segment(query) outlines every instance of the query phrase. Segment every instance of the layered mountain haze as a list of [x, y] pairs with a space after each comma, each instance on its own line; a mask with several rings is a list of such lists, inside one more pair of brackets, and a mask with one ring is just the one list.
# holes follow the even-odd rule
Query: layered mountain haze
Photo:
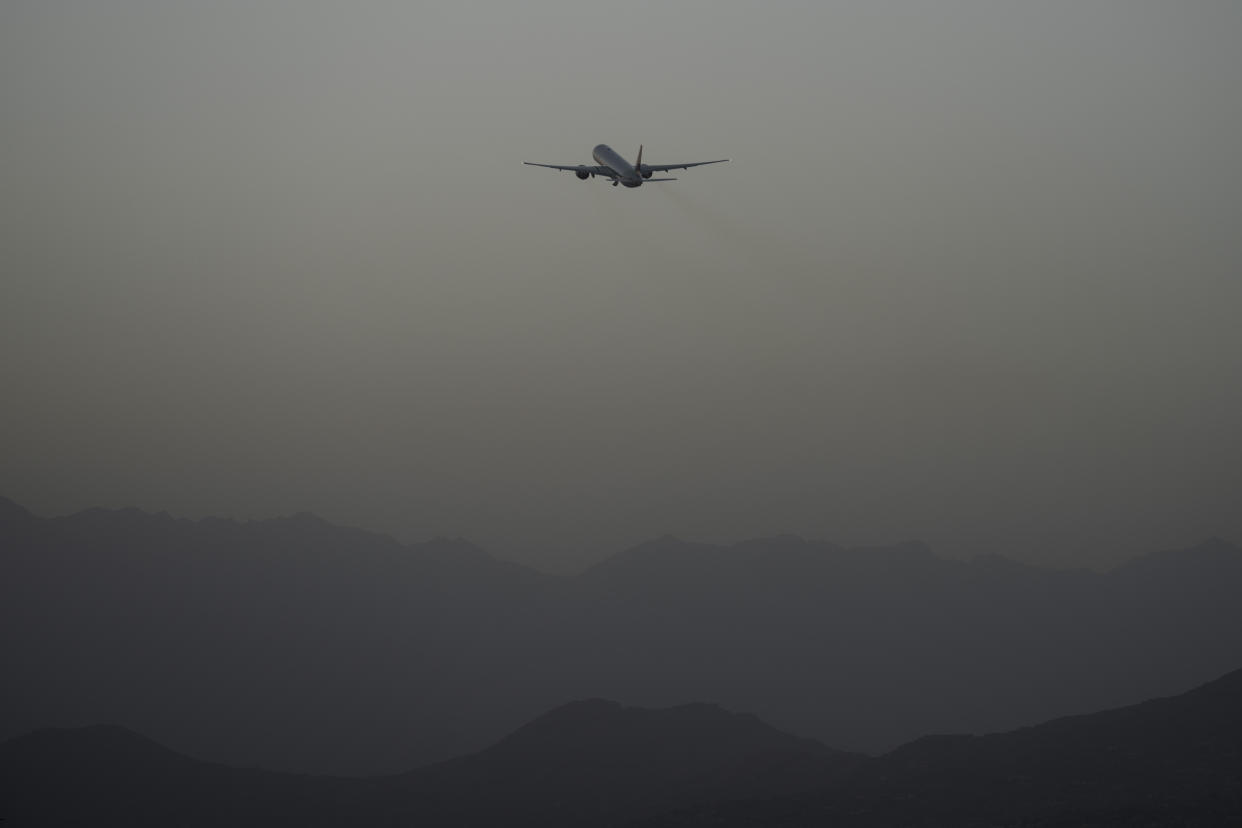
[[741, 802], [720, 802], [643, 822], [646, 828], [705, 825], [800, 828], [814, 826], [1035, 826], [1073, 828], [1090, 825], [1147, 826], [1233, 826], [1242, 822], [1242, 670], [1237, 670], [1190, 692], [1119, 709], [1060, 719], [1011, 732], [980, 737], [949, 735], [924, 737], [860, 765], [852, 775], [825, 783], [819, 791], [802, 795]]
[[754, 713], [776, 727], [845, 750], [879, 752], [931, 732], [987, 733], [1181, 692], [1235, 667], [1242, 645], [1242, 550], [1224, 540], [1137, 559], [1108, 573], [1042, 569], [991, 555], [969, 561], [946, 560], [919, 543], [853, 549], [786, 536], [715, 547], [664, 537], [625, 551], [576, 577], [557, 577], [493, 558], [462, 539], [409, 544], [305, 515], [261, 521], [183, 520], [131, 510], [91, 510], [66, 517], [40, 518], [7, 501], [0, 505], [0, 651], [7, 672], [0, 689], [0, 737], [43, 727], [117, 723], [204, 759], [249, 766], [332, 774], [394, 773], [480, 750], [547, 710], [574, 699], [603, 698], [652, 708], [706, 701]]
[[[1242, 52], [1242, 2], [914, 0], [606, 2], [0, 1], [0, 828], [18, 825], [804, 826], [1241, 826], [1237, 671], [1242, 665]], [[544, 168], [587, 163], [602, 141], [630, 165], [689, 166], [635, 190]]]
[[1236, 826], [1242, 810], [1242, 670], [1179, 696], [984, 737], [962, 735], [923, 737], [877, 759], [841, 752], [772, 729], [755, 718], [700, 704], [657, 710], [630, 708], [601, 699], [576, 702], [550, 711], [477, 754], [399, 775], [357, 779], [303, 776], [228, 767], [189, 759], [119, 727], [37, 731], [0, 744], [0, 816], [22, 825], [304, 825], [613, 826], [912, 826], [1077, 826], [1089, 825]]
[[606, 825], [729, 799], [775, 796], [815, 790], [851, 774], [866, 761], [865, 757], [831, 750], [815, 742], [782, 733], [751, 717], [700, 704], [659, 710], [628, 708], [604, 700], [587, 700], [552, 710], [477, 754], [397, 775], [358, 779], [314, 777], [231, 767], [189, 759], [122, 727], [40, 730], [0, 744], [0, 816], [25, 825], [57, 825], [76, 822], [110, 825], [342, 825], [437, 824]]
[[347, 825], [364, 803], [369, 786], [358, 780], [300, 776], [202, 762], [168, 749], [132, 731], [114, 726], [36, 731], [0, 744], [0, 818], [18, 825], [62, 826], [67, 825]]
[[401, 779], [419, 802], [435, 802], [435, 814], [417, 813], [438, 823], [497, 825], [539, 817], [535, 824], [606, 824], [724, 799], [764, 797], [808, 791], [845, 777], [865, 761], [863, 756], [828, 749], [821, 744], [775, 730], [753, 716], [729, 713], [714, 705], [694, 704], [659, 710], [629, 708], [603, 699], [574, 702], [545, 714], [480, 753], [409, 773]]
[[[327, 524], [310, 515], [248, 523], [211, 519], [195, 522], [137, 512], [90, 510], [65, 518], [16, 520], [2, 546], [0, 586], [8, 619], [0, 636], [13, 678], [4, 689], [4, 733], [36, 724], [83, 724], [98, 721], [122, 722], [205, 756], [251, 764], [321, 771], [398, 770], [485, 744], [464, 739], [457, 726], [462, 683], [478, 682], [505, 657], [511, 626], [499, 622], [535, 599], [545, 578], [532, 570], [492, 560], [467, 542], [444, 540], [407, 548], [386, 537]], [[499, 734], [511, 721], [485, 723]]]

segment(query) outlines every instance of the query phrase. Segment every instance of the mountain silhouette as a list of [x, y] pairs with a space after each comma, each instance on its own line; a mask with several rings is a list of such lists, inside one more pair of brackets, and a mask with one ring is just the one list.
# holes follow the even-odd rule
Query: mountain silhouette
[[309, 771], [361, 773], [406, 768], [484, 745], [515, 721], [479, 716], [480, 732], [462, 738], [460, 722], [474, 711], [452, 709], [460, 687], [486, 673], [511, 643], [497, 619], [522, 613], [547, 577], [519, 565], [497, 561], [463, 540], [440, 540], [405, 546], [388, 537], [330, 524], [310, 515], [251, 522], [214, 519], [191, 521], [127, 510], [92, 509], [64, 518], [28, 520], [0, 541], [0, 652], [9, 668], [0, 689], [0, 735], [42, 726], [117, 721], [212, 759]]
[[919, 542], [856, 549], [784, 535], [721, 547], [665, 537], [625, 550], [576, 577], [555, 577], [493, 558], [463, 539], [408, 544], [305, 514], [262, 521], [186, 520], [132, 510], [90, 510], [61, 518], [41, 518], [8, 501], [0, 502], [0, 664], [0, 738], [42, 727], [116, 722], [215, 762], [306, 772], [358, 775], [394, 773], [477, 751], [568, 699], [611, 698], [628, 705], [661, 708], [707, 699], [835, 747], [878, 754], [928, 732], [987, 733], [1181, 692], [1235, 667], [1242, 640], [1242, 550], [1224, 540], [1139, 558], [1108, 573], [1044, 569], [991, 555], [968, 561], [942, 559]]
[[536, 719], [481, 753], [413, 772], [403, 777], [420, 805], [435, 801], [435, 808], [410, 814], [435, 823], [466, 825], [524, 824], [601, 825], [732, 796], [766, 796], [812, 789], [846, 773], [865, 757], [831, 750], [818, 743], [779, 732], [750, 715], [732, 714], [714, 705], [692, 704], [661, 710], [636, 709], [601, 699], [568, 704]]
[[0, 744], [0, 818], [14, 825], [49, 826], [80, 825], [122, 826], [295, 825], [348, 825], [350, 815], [370, 807], [366, 783], [356, 780], [310, 777], [230, 767], [198, 761], [167, 749], [127, 729], [111, 726], [93, 726], [84, 728], [40, 730]]
[[987, 736], [952, 735], [923, 737], [878, 758], [843, 753], [775, 730], [753, 716], [730, 713], [715, 705], [691, 704], [653, 711], [597, 699], [571, 703], [542, 715], [481, 752], [402, 774], [364, 779], [319, 777], [226, 767], [184, 757], [120, 727], [42, 730], [0, 744], [0, 816], [21, 825], [269, 825], [645, 826], [649, 828], [691, 826], [1080, 826], [1084, 825], [1225, 826], [1242, 821], [1242, 673], [1241, 669], [1183, 695]]
[[481, 753], [404, 774], [363, 780], [305, 776], [229, 767], [193, 760], [119, 727], [42, 730], [0, 744], [0, 815], [21, 825], [333, 825], [442, 824], [465, 825], [602, 825], [733, 796], [766, 796], [812, 789], [838, 777], [866, 759], [772, 730], [753, 716], [731, 714], [715, 706], [699, 704], [652, 712], [595, 699], [571, 704], [545, 714]]
[[1184, 694], [1099, 713], [1065, 718], [1003, 734], [931, 736], [914, 741], [864, 765], [847, 778], [831, 782], [818, 792], [800, 796], [715, 804], [646, 821], [648, 828], [701, 825], [844, 826], [1082, 826], [1086, 825], [1227, 826], [1242, 824], [1242, 669]]

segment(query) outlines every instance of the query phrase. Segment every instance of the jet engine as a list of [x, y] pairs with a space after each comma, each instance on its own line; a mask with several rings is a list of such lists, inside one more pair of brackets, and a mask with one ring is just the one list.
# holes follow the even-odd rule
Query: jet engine
[[641, 173], [642, 178], [646, 179], [650, 179], [653, 175], [653, 171], [647, 170], [642, 170]]
[[583, 180], [587, 180], [590, 176], [590, 172], [586, 170], [578, 170], [574, 172], [578, 179]]

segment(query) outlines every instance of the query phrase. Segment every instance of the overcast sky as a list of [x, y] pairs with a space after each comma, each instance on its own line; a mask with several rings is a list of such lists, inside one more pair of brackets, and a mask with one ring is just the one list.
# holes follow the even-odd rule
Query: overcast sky
[[[1242, 4], [1229, 0], [842, 0], [838, 2], [504, 2], [9, 0], [0, 6], [0, 493], [48, 516], [96, 505], [255, 519], [305, 510], [409, 540], [463, 534], [498, 555], [565, 569], [664, 533], [713, 542], [784, 532], [854, 544], [921, 538], [947, 556], [994, 552], [1057, 565], [1106, 565], [1138, 552], [1242, 534]], [[732, 158], [731, 163], [676, 173], [682, 180], [630, 190], [520, 163], [587, 163], [596, 142], [656, 163]]]

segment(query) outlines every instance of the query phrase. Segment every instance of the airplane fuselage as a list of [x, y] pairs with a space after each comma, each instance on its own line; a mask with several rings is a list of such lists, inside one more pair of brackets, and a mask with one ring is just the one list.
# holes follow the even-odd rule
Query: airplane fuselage
[[592, 156], [596, 163], [612, 170], [615, 175], [615, 181], [626, 187], [635, 188], [640, 186], [643, 182], [643, 177], [637, 168], [606, 144], [599, 144], [593, 149]]
[[560, 165], [525, 161], [529, 165], [573, 172], [580, 181], [600, 177], [611, 182], [613, 186], [622, 185], [634, 189], [645, 183], [677, 181], [675, 177], [654, 177], [655, 172], [665, 173], [674, 169], [687, 169], [708, 164], [721, 163], [729, 159], [669, 164], [647, 164], [643, 162], [643, 149], [641, 144], [636, 161], [632, 164], [606, 144], [600, 144], [593, 147], [592, 156], [595, 162], [594, 166], [579, 164]]

